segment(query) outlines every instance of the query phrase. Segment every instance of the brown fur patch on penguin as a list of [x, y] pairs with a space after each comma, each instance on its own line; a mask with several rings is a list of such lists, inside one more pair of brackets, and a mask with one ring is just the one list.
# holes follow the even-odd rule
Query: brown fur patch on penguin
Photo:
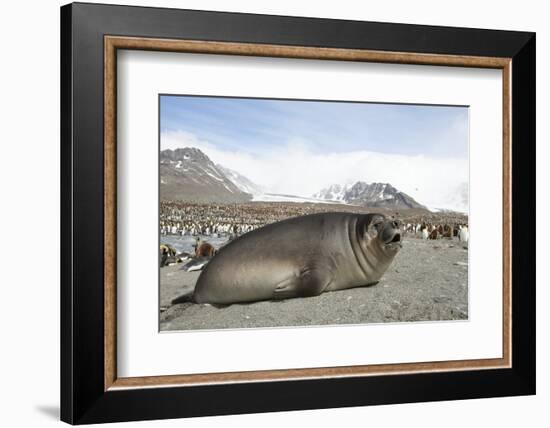
[[195, 254], [196, 257], [213, 257], [216, 251], [214, 247], [210, 244], [206, 242], [202, 242], [196, 249]]

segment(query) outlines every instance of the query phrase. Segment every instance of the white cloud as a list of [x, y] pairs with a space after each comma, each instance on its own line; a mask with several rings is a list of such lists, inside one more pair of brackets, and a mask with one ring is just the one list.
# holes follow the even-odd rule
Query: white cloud
[[330, 184], [354, 182], [359, 180], [369, 182], [388, 182], [398, 189], [408, 194], [426, 206], [462, 210], [468, 210], [456, 193], [468, 182], [468, 160], [459, 158], [431, 158], [421, 155], [412, 156], [363, 151], [357, 151], [342, 153], [313, 153], [309, 148], [308, 142], [298, 138], [289, 140], [276, 149], [254, 154], [221, 148], [190, 133], [179, 131], [161, 133], [161, 148], [195, 147], [201, 149], [213, 162], [218, 163], [237, 171], [272, 192], [305, 196], [309, 196]]

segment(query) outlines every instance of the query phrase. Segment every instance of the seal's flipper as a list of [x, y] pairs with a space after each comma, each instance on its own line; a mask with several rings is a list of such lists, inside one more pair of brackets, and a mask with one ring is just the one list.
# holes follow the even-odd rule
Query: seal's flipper
[[332, 280], [332, 275], [328, 269], [318, 268], [304, 269], [299, 275], [285, 280], [277, 284], [277, 285], [273, 293], [273, 299], [284, 299], [296, 297], [307, 297], [316, 296], [322, 293], [330, 283]]
[[287, 279], [278, 284], [277, 285], [273, 293], [273, 299], [277, 300], [291, 298], [298, 296], [297, 291], [298, 290], [299, 278], [294, 277], [294, 278]]

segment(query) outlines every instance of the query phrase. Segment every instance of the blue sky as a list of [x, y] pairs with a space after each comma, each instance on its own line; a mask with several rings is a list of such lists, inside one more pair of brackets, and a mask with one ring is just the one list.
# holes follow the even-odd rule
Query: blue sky
[[290, 142], [306, 146], [311, 153], [340, 153], [361, 150], [390, 154], [421, 155], [433, 158], [455, 158], [466, 159], [468, 155], [468, 108], [464, 107], [310, 101], [267, 100], [261, 99], [181, 96], [163, 96], [161, 98], [161, 133], [187, 132], [222, 149], [257, 154], [272, 150]]
[[198, 147], [213, 161], [238, 172], [264, 188], [265, 192], [309, 196], [333, 184], [352, 184], [358, 181], [390, 183], [429, 207], [467, 210], [464, 200], [460, 196], [469, 179], [468, 152], [468, 107], [462, 107], [336, 102], [271, 100], [238, 98], [171, 96], [161, 96], [161, 148]]

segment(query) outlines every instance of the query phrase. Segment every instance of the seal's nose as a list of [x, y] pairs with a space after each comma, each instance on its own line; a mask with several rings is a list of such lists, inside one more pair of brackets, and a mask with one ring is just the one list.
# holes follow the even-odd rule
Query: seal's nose
[[390, 220], [385, 223], [380, 235], [381, 240], [385, 243], [388, 243], [392, 241], [395, 237], [397, 233], [395, 232], [399, 232], [399, 223], [398, 221]]

